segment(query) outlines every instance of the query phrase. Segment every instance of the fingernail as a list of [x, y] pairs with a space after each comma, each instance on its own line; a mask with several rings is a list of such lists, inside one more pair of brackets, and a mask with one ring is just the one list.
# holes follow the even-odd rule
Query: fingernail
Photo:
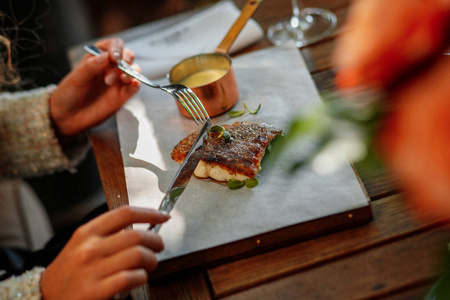
[[115, 73], [112, 73], [108, 74], [105, 78], [105, 83], [110, 86], [114, 84], [117, 78], [117, 74]]
[[102, 64], [106, 62], [108, 58], [108, 53], [104, 52], [106, 53], [102, 53], [98, 56], [97, 57], [96, 59], [97, 63]]
[[165, 211], [161, 211], [161, 214], [169, 218], [171, 217], [169, 213]]
[[120, 52], [118, 51], [114, 51], [113, 53], [113, 57], [116, 62], [118, 62], [120, 60], [121, 56]]
[[137, 92], [140, 88], [141, 86], [141, 82], [134, 79], [131, 79], [130, 84], [130, 88], [131, 88], [133, 92]]
[[121, 76], [121, 80], [125, 83], [130, 83], [131, 79], [131, 77], [125, 73], [122, 73]]

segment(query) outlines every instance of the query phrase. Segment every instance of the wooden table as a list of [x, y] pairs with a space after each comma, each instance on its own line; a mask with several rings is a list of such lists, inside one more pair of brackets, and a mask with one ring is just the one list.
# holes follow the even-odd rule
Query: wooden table
[[[447, 217], [433, 219], [415, 209], [397, 190], [389, 174], [379, 170], [368, 170], [356, 165], [357, 173], [372, 202], [373, 220], [368, 224], [306, 241], [302, 241], [267, 252], [214, 266], [149, 283], [150, 299], [213, 299], [217, 298], [236, 299], [359, 299], [363, 298], [420, 299], [442, 273], [443, 257], [450, 239], [450, 234]], [[91, 138], [105, 192], [110, 208], [114, 208], [128, 203], [124, 173], [116, 128], [111, 128], [93, 132]], [[338, 27], [332, 36], [316, 44], [300, 50], [320, 92], [333, 88], [333, 71], [330, 64], [330, 57], [336, 36], [341, 30], [343, 21], [348, 11], [349, 0], [326, 0], [310, 1], [304, 0], [304, 6], [316, 6], [330, 9], [338, 15]], [[265, 0], [253, 18], [266, 30], [271, 24], [291, 14], [290, 0]], [[253, 51], [271, 46], [267, 40], [262, 40], [241, 53]], [[236, 0], [237, 7], [242, 8], [246, 1]]]

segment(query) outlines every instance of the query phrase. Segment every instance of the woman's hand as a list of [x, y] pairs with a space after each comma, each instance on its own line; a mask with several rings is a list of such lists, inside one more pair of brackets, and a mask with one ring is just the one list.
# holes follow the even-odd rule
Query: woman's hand
[[62, 251], [43, 273], [41, 279], [41, 289], [44, 300], [60, 299], [109, 299], [119, 292], [127, 291], [146, 282], [148, 278], [147, 273], [155, 269], [157, 265], [157, 260], [154, 253], [163, 251], [163, 243], [159, 235], [145, 231], [138, 231], [134, 230], [122, 231], [125, 227], [135, 223], [148, 223], [155, 224], [167, 221], [169, 216], [155, 210], [125, 206], [106, 213], [78, 228]]
[[77, 67], [68, 74], [60, 83], [57, 88], [53, 93], [50, 100], [50, 114], [56, 130], [59, 135], [64, 136], [70, 136], [81, 132], [104, 121], [114, 113], [131, 97], [139, 90], [140, 82], [132, 78], [121, 71], [115, 66], [118, 59], [122, 59], [131, 64], [134, 59], [134, 54], [130, 51], [123, 48], [123, 40], [116, 38], [101, 41], [96, 44], [100, 49], [106, 50], [99, 56], [85, 55]]

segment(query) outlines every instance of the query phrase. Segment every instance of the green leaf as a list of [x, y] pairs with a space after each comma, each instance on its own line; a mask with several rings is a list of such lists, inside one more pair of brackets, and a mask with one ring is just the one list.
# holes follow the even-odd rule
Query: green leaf
[[231, 139], [231, 137], [229, 133], [223, 126], [219, 125], [214, 125], [211, 129], [210, 131], [213, 132], [220, 132], [219, 136], [216, 138], [221, 138], [223, 136], [226, 143], [228, 143]]
[[245, 182], [237, 180], [230, 179], [229, 181], [228, 179], [228, 188], [232, 190], [236, 190], [242, 188], [245, 184]]
[[251, 114], [255, 114], [258, 113], [259, 109], [260, 111], [261, 105], [260, 103], [258, 107], [256, 110], [251, 110], [247, 107], [245, 103], [243, 103], [244, 108]]
[[447, 272], [441, 277], [439, 279], [433, 286], [426, 296], [424, 300], [445, 300], [450, 299], [450, 273]]
[[238, 117], [244, 114], [245, 112], [245, 110], [241, 111], [229, 111], [228, 114], [231, 118]]
[[175, 200], [182, 194], [185, 189], [185, 187], [177, 187], [179, 188], [175, 188], [169, 192], [170, 198], [174, 200]]
[[244, 110], [242, 111], [229, 111], [228, 114], [231, 118], [238, 117], [244, 114], [246, 110], [251, 114], [255, 114], [260, 110], [261, 106], [261, 104], [259, 104], [258, 108], [255, 110], [251, 110], [247, 107], [245, 103], [242, 103], [244, 107]]
[[224, 132], [226, 131], [224, 127], [220, 125], [216, 125], [212, 126], [212, 127], [210, 131], [213, 132]]
[[256, 187], [259, 183], [259, 182], [257, 178], [252, 178], [254, 179], [247, 179], [243, 181], [230, 179], [229, 181], [228, 179], [228, 188], [232, 190], [236, 190], [241, 188], [245, 185], [248, 188], [252, 188]]
[[310, 163], [332, 140], [332, 136], [330, 132], [325, 132], [320, 136], [318, 136], [318, 141], [316, 142], [312, 151], [312, 154], [305, 158], [297, 160], [298, 161], [293, 162], [293, 163], [289, 169], [288, 174], [294, 174], [297, 170], [302, 168]]
[[231, 137], [228, 131], [225, 131], [224, 134], [224, 139], [227, 144], [231, 139]]
[[259, 183], [258, 179], [256, 178], [252, 178], [254, 179], [248, 179], [244, 181], [246, 187], [248, 188], [252, 188], [256, 187]]

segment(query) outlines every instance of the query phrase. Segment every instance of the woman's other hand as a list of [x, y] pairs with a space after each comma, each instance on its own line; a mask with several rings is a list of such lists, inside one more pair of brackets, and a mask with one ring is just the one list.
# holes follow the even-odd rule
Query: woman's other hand
[[63, 250], [47, 268], [41, 276], [41, 288], [43, 299], [49, 300], [56, 299], [109, 299], [118, 293], [130, 290], [146, 282], [148, 278], [148, 273], [155, 269], [157, 265], [155, 253], [163, 250], [163, 243], [159, 235], [146, 231], [129, 230], [123, 232], [124, 228], [135, 223], [148, 223], [153, 224], [162, 223], [168, 220], [169, 216], [155, 210], [125, 206], [101, 215], [77, 229]]
[[124, 49], [124, 45], [123, 40], [116, 38], [99, 41], [96, 45], [105, 52], [98, 56], [93, 56], [87, 53], [80, 62], [60, 83], [57, 88], [53, 93], [50, 100], [50, 114], [56, 130], [59, 135], [66, 136], [74, 135], [83, 131], [104, 121], [117, 111], [121, 106], [139, 90], [140, 82], [132, 78], [121, 71], [115, 66], [118, 59], [122, 59], [131, 64], [134, 59], [134, 55], [130, 50]]

